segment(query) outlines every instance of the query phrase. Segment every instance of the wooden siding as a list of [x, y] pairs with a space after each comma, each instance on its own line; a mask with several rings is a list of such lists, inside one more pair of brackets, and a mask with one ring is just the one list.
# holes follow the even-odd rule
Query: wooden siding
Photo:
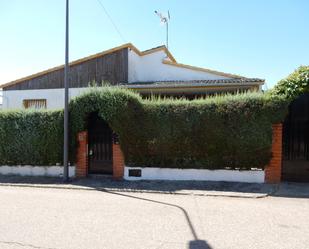
[[[71, 88], [85, 87], [89, 86], [89, 82], [95, 81], [99, 83], [99, 84], [103, 81], [109, 82], [110, 84], [115, 85], [118, 83], [128, 83], [128, 47], [114, 52], [71, 66], [69, 72], [69, 84]], [[8, 86], [3, 88], [3, 90], [24, 90], [41, 89], [45, 89], [64, 88], [64, 69], [62, 68], [55, 71], [27, 80], [21, 82], [14, 85]]]

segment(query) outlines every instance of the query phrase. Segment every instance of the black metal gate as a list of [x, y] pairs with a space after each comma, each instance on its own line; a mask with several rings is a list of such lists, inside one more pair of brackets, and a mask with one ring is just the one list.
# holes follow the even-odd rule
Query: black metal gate
[[97, 113], [92, 113], [89, 118], [88, 132], [89, 136], [88, 155], [88, 165], [89, 163], [88, 173], [93, 174], [113, 174], [112, 163], [113, 165], [112, 158], [112, 131], [108, 125], [108, 124], [98, 117]]
[[306, 182], [307, 180], [309, 183], [309, 94], [304, 94], [292, 102], [289, 108], [289, 113], [284, 123], [283, 130], [283, 156], [282, 175], [282, 179], [286, 181]]

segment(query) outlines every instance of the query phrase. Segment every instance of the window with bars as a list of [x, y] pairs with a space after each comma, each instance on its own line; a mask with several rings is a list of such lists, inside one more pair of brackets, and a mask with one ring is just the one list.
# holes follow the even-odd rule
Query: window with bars
[[47, 105], [47, 103], [46, 99], [27, 99], [23, 100], [23, 102], [24, 108], [29, 109], [46, 109]]

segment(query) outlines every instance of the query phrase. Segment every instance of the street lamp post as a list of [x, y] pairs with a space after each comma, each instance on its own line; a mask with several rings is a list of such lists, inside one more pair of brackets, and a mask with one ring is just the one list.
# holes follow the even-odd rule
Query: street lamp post
[[68, 104], [68, 96], [69, 92], [68, 83], [69, 58], [69, 0], [66, 0], [66, 20], [65, 41], [65, 57], [64, 78], [64, 137], [63, 158], [63, 180], [68, 182], [69, 178], [68, 157], [68, 125], [69, 121]]

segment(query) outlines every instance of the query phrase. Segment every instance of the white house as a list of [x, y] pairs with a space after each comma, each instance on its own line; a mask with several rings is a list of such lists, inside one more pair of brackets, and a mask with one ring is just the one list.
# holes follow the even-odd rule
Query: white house
[[[264, 80], [256, 78], [248, 78], [241, 76], [183, 64], [177, 62], [170, 52], [163, 46], [144, 51], [140, 51], [133, 45], [129, 43], [118, 47], [74, 61], [70, 63], [70, 74], [69, 78], [70, 90], [70, 97], [77, 96], [86, 90], [91, 82], [107, 82], [112, 85], [120, 85], [127, 88], [136, 90], [143, 95], [157, 94], [171, 96], [183, 96], [190, 98], [201, 95], [216, 93], [243, 91], [258, 91], [264, 83]], [[63, 107], [64, 92], [63, 88], [64, 70], [64, 66], [62, 65], [2, 85], [3, 91], [3, 109], [29, 108], [32, 107], [54, 109]]]

